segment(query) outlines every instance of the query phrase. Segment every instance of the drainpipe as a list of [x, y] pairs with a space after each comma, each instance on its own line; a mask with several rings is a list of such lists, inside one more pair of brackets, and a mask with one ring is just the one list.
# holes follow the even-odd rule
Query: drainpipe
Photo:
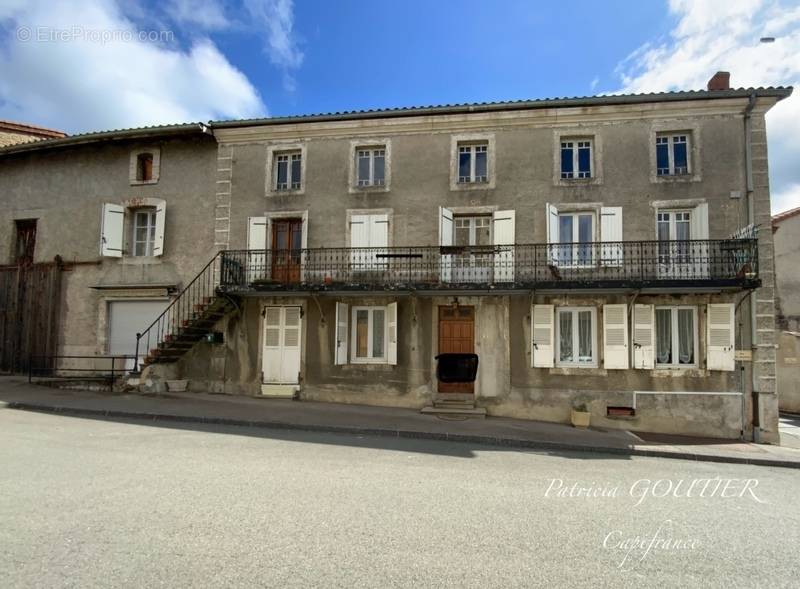
[[[752, 126], [752, 112], [756, 104], [756, 93], [751, 93], [748, 98], [748, 103], [744, 111], [745, 159], [747, 214], [747, 225], [755, 224], [755, 215], [754, 192], [752, 165], [752, 148], [751, 144]], [[758, 391], [757, 380], [754, 361], [751, 361], [752, 394], [753, 408], [753, 441], [758, 443], [760, 437], [759, 433], [760, 423]], [[751, 349], [755, 358], [758, 343], [757, 334], [757, 296], [755, 302], [751, 295], [749, 299], [751, 342]]]

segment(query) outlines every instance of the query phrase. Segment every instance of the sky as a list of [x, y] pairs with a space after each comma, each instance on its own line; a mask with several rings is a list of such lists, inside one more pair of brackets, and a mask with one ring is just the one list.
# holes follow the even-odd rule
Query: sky
[[[0, 118], [57, 128], [72, 133], [161, 124], [407, 106], [704, 88], [714, 71], [728, 70], [734, 87], [794, 85], [798, 90], [767, 114], [773, 213], [800, 206], [800, 23], [800, 0], [561, 0], [557, 2], [463, 0], [453, 1], [298, 0], [0, 0]], [[775, 36], [775, 43], [759, 43], [763, 36]]]

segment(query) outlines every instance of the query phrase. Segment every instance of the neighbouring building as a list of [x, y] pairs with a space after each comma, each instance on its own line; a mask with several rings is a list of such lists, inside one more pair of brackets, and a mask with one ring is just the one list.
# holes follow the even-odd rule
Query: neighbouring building
[[787, 412], [800, 413], [800, 268], [797, 263], [800, 258], [800, 207], [773, 216], [772, 223], [775, 255], [776, 293], [776, 334], [778, 346], [777, 365], [777, 381], [780, 409]]
[[[792, 88], [729, 89], [727, 73], [712, 77], [708, 90], [383, 110], [170, 126], [83, 135], [0, 149], [1, 257], [14, 264], [26, 227], [37, 226], [31, 265], [57, 263], [62, 293], [50, 322], [58, 356], [125, 354], [141, 369], [140, 386], [159, 389], [166, 379], [187, 379], [190, 390], [255, 395], [297, 395], [301, 399], [408, 407], [473, 405], [493, 415], [566, 422], [573, 406], [585, 403], [599, 427], [732, 438], [742, 435], [770, 442], [779, 440], [775, 368], [774, 278], [765, 113]], [[436, 354], [473, 351], [480, 356], [475, 386], [437, 382]]]
[[64, 132], [26, 124], [4, 120], [0, 120], [0, 148], [12, 145], [45, 139], [62, 138], [66, 136]]

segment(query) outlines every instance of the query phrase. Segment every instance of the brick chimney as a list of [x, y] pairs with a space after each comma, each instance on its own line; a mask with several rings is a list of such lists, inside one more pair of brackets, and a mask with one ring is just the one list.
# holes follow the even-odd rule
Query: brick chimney
[[730, 90], [730, 73], [725, 71], [719, 71], [707, 82], [707, 91], [713, 91]]

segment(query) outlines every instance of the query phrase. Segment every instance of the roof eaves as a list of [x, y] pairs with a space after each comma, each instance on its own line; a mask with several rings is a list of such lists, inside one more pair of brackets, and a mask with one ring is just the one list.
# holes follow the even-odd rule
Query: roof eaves
[[208, 126], [202, 123], [186, 123], [181, 124], [122, 129], [73, 135], [60, 138], [47, 139], [26, 143], [12, 145], [0, 149], [0, 156], [16, 153], [75, 146], [104, 141], [110, 141], [136, 139], [144, 139], [158, 137], [199, 134], [209, 134]]
[[733, 98], [745, 98], [755, 93], [757, 96], [772, 97], [782, 100], [792, 94], [793, 87], [769, 87], [765, 88], [742, 88], [718, 91], [690, 91], [554, 98], [495, 102], [471, 103], [376, 109], [249, 119], [209, 121], [209, 126], [222, 129], [258, 125], [271, 125], [339, 121], [378, 118], [394, 118], [411, 116], [437, 115], [548, 108], [628, 104]]
[[771, 220], [773, 225], [784, 220], [795, 216], [800, 214], [800, 206], [792, 209], [773, 215]]

